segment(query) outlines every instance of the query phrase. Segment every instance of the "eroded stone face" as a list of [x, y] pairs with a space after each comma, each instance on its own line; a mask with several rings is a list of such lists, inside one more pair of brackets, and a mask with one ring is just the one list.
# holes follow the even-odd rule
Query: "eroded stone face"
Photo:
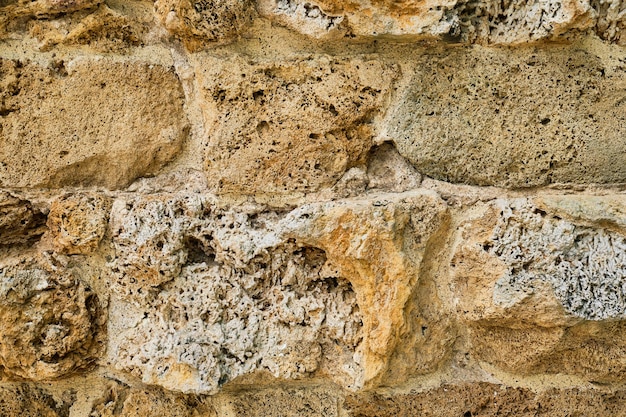
[[46, 230], [45, 224], [46, 220], [46, 216], [28, 201], [5, 191], [0, 193], [0, 246], [31, 244], [37, 241]]
[[[308, 1], [296, 0], [259, 0], [259, 8], [262, 14], [300, 32], [317, 38], [347, 36], [410, 35], [424, 37], [435, 37], [456, 42], [476, 42], [492, 44], [517, 44], [554, 38], [572, 29], [585, 29], [594, 25], [596, 15], [587, 1], [573, 0], [553, 0], [517, 1], [506, 3], [481, 2], [461, 0], [396, 1], [380, 0], [346, 2], [333, 0]], [[613, 33], [617, 14], [604, 12], [603, 26]]]
[[95, 362], [103, 347], [101, 329], [103, 318], [103, 312], [96, 295], [68, 270], [57, 270], [52, 266], [34, 259], [25, 258], [11, 263], [5, 262], [0, 269], [0, 320], [3, 330], [0, 336], [0, 364], [4, 373], [9, 376], [41, 381], [56, 379], [88, 368]]
[[48, 219], [49, 232], [52, 238], [54, 247], [57, 252], [68, 254], [87, 254], [96, 250], [106, 231], [110, 203], [105, 197], [97, 195], [81, 194], [67, 194], [52, 202]]
[[183, 91], [173, 70], [156, 65], [133, 62], [113, 62], [105, 60], [76, 59], [70, 63], [59, 62], [47, 68], [31, 63], [4, 59], [0, 61], [0, 183], [4, 187], [28, 187], [39, 186], [56, 187], [70, 185], [100, 185], [113, 188], [124, 186], [137, 177], [151, 173], [173, 159], [186, 136], [187, 122], [183, 112]]
[[[215, 393], [223, 383], [261, 370], [280, 378], [299, 379], [308, 376], [326, 376], [346, 387], [354, 389], [378, 383], [401, 334], [405, 319], [404, 308], [417, 278], [418, 267], [429, 238], [440, 225], [446, 207], [433, 193], [415, 192], [345, 202], [307, 205], [288, 214], [256, 210], [223, 210], [197, 194], [161, 194], [114, 202], [111, 218], [116, 253], [111, 265], [115, 274], [110, 330], [112, 336], [109, 359], [115, 367], [141, 377], [145, 382], [184, 392]], [[414, 249], [410, 258], [402, 251], [408, 245]]]
[[397, 73], [397, 69], [377, 61], [320, 57], [289, 62], [253, 63], [236, 56], [224, 61], [203, 55], [197, 58], [198, 77], [204, 99], [203, 110], [208, 137], [205, 154], [205, 170], [211, 187], [221, 194], [257, 194], [284, 195], [314, 191], [331, 186], [352, 166], [364, 163], [374, 135], [374, 121]]
[[445, 181], [476, 185], [492, 185], [516, 188], [538, 186], [554, 183], [618, 183], [626, 181], [626, 146], [623, 140], [626, 114], [622, 92], [626, 85], [625, 73], [588, 51], [555, 48], [518, 50], [514, 55], [505, 50], [485, 49], [458, 49], [441, 56], [432, 56], [420, 62], [411, 87], [392, 113], [387, 134], [396, 144], [399, 152], [413, 163], [420, 173]]
[[54, 396], [50, 393], [40, 388], [34, 387], [28, 384], [20, 384], [12, 387], [2, 387], [0, 390], [0, 414], [6, 416], [43, 417], [69, 417], [71, 408], [75, 400], [75, 394], [68, 390], [60, 396]]
[[471, 328], [473, 348], [479, 357], [508, 371], [526, 374], [543, 372], [576, 374], [593, 381], [612, 381], [620, 378], [626, 371], [620, 359], [626, 348], [626, 341], [621, 334], [625, 315], [626, 237], [621, 233], [586, 224], [580, 225], [543, 210], [527, 199], [499, 200], [487, 206], [484, 212], [462, 229], [460, 243], [452, 260], [456, 291], [459, 297], [458, 310]]
[[237, 37], [240, 31], [249, 24], [256, 13], [253, 3], [249, 0], [229, 0], [225, 1], [207, 0], [198, 1], [184, 0], [156, 0], [155, 5], [155, 12], [162, 25], [185, 42], [186, 46], [192, 49], [198, 49], [205, 45], [224, 43], [231, 41]]

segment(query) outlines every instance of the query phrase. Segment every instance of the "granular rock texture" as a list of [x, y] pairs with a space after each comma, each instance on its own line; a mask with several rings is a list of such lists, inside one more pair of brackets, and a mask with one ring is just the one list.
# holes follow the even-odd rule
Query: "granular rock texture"
[[584, 51], [569, 51], [565, 55], [559, 47], [530, 49], [512, 59], [505, 51], [480, 49], [476, 54], [459, 51], [443, 57], [434, 56], [423, 60], [414, 75], [411, 85], [392, 117], [388, 135], [396, 144], [400, 153], [412, 162], [420, 172], [438, 179], [469, 184], [514, 187], [529, 187], [555, 183], [622, 183], [626, 177], [625, 166], [626, 148], [623, 140], [626, 112], [622, 93], [626, 85], [623, 68], [614, 70], [600, 59]]
[[205, 152], [205, 168], [210, 185], [217, 193], [254, 194], [281, 194], [316, 191], [333, 185], [349, 168], [364, 163], [375, 133], [374, 121], [397, 73], [397, 68], [375, 61], [364, 59], [345, 60], [324, 56], [293, 61], [254, 64], [236, 56], [226, 61], [203, 55], [198, 61], [199, 68], [198, 79], [206, 104], [202, 107], [209, 135]]
[[437, 0], [0, 0], [0, 415], [84, 417], [145, 416], [216, 417], [251, 416], [626, 416], [626, 140], [626, 3], [622, 0], [441, 1]]
[[182, 90], [174, 73], [170, 70], [160, 66], [128, 62], [116, 62], [79, 58], [68, 62], [60, 60], [46, 67], [30, 62], [2, 59], [0, 63], [0, 142], [0, 185], [7, 187], [22, 187], [37, 186], [58, 187], [66, 185], [100, 185], [114, 188], [124, 186], [137, 177], [155, 172], [178, 153], [186, 136], [187, 122], [182, 110], [183, 101]]
[[3, 331], [0, 337], [0, 364], [5, 375], [37, 380], [49, 380], [82, 370], [91, 366], [102, 349], [100, 329], [102, 318], [102, 310], [96, 295], [68, 271], [55, 271], [53, 265], [43, 265], [39, 262], [27, 258], [11, 264], [3, 265], [0, 271], [0, 286], [1, 302], [0, 319]]
[[0, 246], [32, 244], [37, 241], [45, 231], [46, 216], [41, 211], [34, 207], [30, 202], [8, 192], [2, 192], [0, 195]]

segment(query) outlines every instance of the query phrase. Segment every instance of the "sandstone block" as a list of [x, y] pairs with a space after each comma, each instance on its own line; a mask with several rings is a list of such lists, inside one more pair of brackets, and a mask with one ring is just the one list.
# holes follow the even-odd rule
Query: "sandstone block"
[[260, 390], [244, 390], [230, 396], [228, 403], [237, 415], [252, 417], [338, 417], [341, 397], [341, 390], [318, 387], [302, 388], [292, 387], [290, 388], [272, 388]]
[[625, 391], [608, 392], [599, 390], [572, 388], [552, 388], [539, 392], [535, 392], [527, 388], [507, 387], [491, 383], [478, 382], [442, 386], [408, 394], [354, 394], [346, 397], [344, 408], [349, 416], [403, 417], [420, 416], [428, 417], [451, 416], [471, 416], [475, 417], [510, 416], [532, 417], [537, 416], [554, 417], [568, 415], [620, 416], [626, 415], [622, 404], [626, 395]]
[[222, 210], [205, 197], [195, 194], [163, 194], [119, 200], [114, 203], [111, 218], [115, 256], [111, 264], [115, 276], [110, 323], [109, 359], [114, 367], [133, 373], [145, 382], [184, 392], [215, 393], [225, 382], [263, 371], [279, 378], [298, 379], [310, 376], [325, 376], [346, 387], [354, 389], [378, 383], [402, 333], [405, 306], [417, 279], [422, 254], [445, 216], [445, 206], [434, 193], [416, 192], [401, 194], [382, 194], [379, 199], [365, 199], [307, 205], [287, 214], [252, 208]]
[[527, 199], [513, 200], [499, 200], [486, 206], [483, 212], [462, 229], [459, 242], [452, 260], [459, 312], [472, 329], [474, 350], [481, 359], [510, 371], [528, 374], [541, 372], [575, 374], [593, 381], [612, 381], [621, 379], [626, 371], [620, 359], [626, 349], [626, 339], [622, 336], [626, 306], [624, 293], [626, 236], [598, 226], [583, 225], [563, 219], [556, 213], [543, 211]]
[[101, 329], [103, 317], [101, 308], [97, 296], [68, 270], [57, 270], [52, 266], [34, 259], [25, 258], [11, 263], [5, 262], [0, 269], [0, 321], [3, 330], [0, 336], [0, 363], [3, 373], [8, 376], [37, 380], [51, 380], [83, 370], [91, 366], [97, 358], [103, 347]]
[[8, 187], [58, 187], [68, 185], [98, 185], [115, 188], [124, 186], [137, 177], [153, 173], [176, 156], [186, 136], [187, 122], [183, 112], [183, 91], [173, 70], [159, 66], [135, 62], [118, 62], [80, 58], [68, 63], [60, 62], [47, 68], [31, 63], [4, 59], [0, 61], [0, 176], [0, 185]]
[[421, 173], [440, 180], [477, 185], [494, 185], [506, 187], [529, 187], [557, 183], [620, 183], [626, 181], [626, 146], [623, 139], [626, 127], [626, 114], [622, 92], [626, 85], [625, 73], [592, 54], [583, 50], [556, 47], [547, 49], [498, 50], [494, 49], [457, 49], [442, 56], [431, 56], [419, 62], [412, 85], [392, 113], [387, 134], [395, 142], [400, 154], [408, 158]]
[[46, 230], [45, 224], [46, 220], [46, 216], [39, 210], [33, 207], [30, 202], [8, 192], [0, 192], [0, 245], [16, 245], [31, 244], [36, 242]]
[[372, 143], [374, 130], [373, 121], [383, 106], [392, 83], [397, 74], [397, 69], [381, 62], [359, 58], [349, 59], [330, 58], [325, 56], [288, 62], [252, 63], [238, 57], [220, 60], [204, 55], [197, 60], [199, 82], [204, 99], [203, 112], [208, 134], [205, 157], [205, 170], [211, 187], [221, 194], [258, 194], [283, 195], [315, 191], [334, 185], [349, 168], [364, 163]]
[[110, 204], [106, 198], [98, 195], [78, 194], [67, 194], [55, 200], [51, 205], [47, 223], [55, 250], [61, 253], [70, 254], [87, 254], [96, 250], [107, 229], [108, 212]]
[[133, 388], [119, 384], [110, 383], [101, 398], [96, 399], [91, 406], [89, 417], [142, 417], [160, 415], [170, 417], [218, 417], [211, 404], [195, 396], [186, 396], [161, 390], [157, 388]]
[[[259, 9], [261, 14], [297, 31], [317, 38], [347, 36], [409, 35], [444, 39], [457, 42], [476, 42], [492, 44], [517, 44], [554, 38], [571, 29], [584, 29], [594, 25], [596, 14], [587, 0], [539, 0], [528, 2], [495, 3], [488, 2], [441, 0], [417, 1], [413, 0], [397, 1], [382, 0], [356, 1], [318, 0], [314, 1], [292, 0], [259, 0]], [[623, 22], [624, 18], [614, 13], [605, 13], [608, 27], [616, 20]]]
[[250, 24], [256, 13], [253, 3], [249, 0], [229, 0], [225, 1], [213, 0], [192, 1], [188, 0], [157, 0], [154, 7], [155, 13], [163, 26], [185, 42], [186, 46], [191, 49], [198, 49], [207, 44], [222, 44], [236, 39], [241, 30]]

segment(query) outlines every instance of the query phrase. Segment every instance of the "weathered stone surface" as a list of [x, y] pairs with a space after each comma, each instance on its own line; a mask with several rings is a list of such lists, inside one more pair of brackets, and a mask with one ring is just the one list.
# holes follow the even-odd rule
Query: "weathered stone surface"
[[39, 210], [33, 207], [30, 202], [8, 192], [0, 192], [0, 246], [31, 244], [37, 241], [46, 230], [45, 224], [46, 220], [46, 216]]
[[101, 397], [94, 401], [89, 417], [142, 417], [158, 415], [170, 417], [218, 417], [215, 411], [208, 401], [203, 401], [199, 398], [172, 393], [155, 388], [132, 388], [118, 384], [111, 383]]
[[[407, 0], [403, 1], [374, 0], [370, 1], [353, 1], [321, 0], [317, 1], [287, 0], [259, 0], [259, 9], [263, 15], [302, 33], [319, 38], [336, 36], [415, 35], [425, 37], [435, 37], [458, 42], [478, 42], [492, 44], [517, 44], [554, 38], [572, 29], [585, 29], [594, 25], [596, 15], [588, 1], [571, 0], [538, 0], [527, 2], [496, 3], [485, 1], [481, 2], [464, 0], [422, 1]], [[604, 10], [602, 24], [606, 31], [614, 35], [616, 22], [622, 22], [626, 19], [611, 9], [619, 9], [619, 0], [614, 7], [597, 4]]]
[[26, 384], [20, 384], [16, 386], [0, 388], [0, 415], [8, 417], [20, 416], [29, 417], [70, 417], [70, 409], [75, 399], [75, 393], [67, 392], [60, 398], [55, 398], [50, 394], [39, 388]]
[[480, 358], [512, 372], [529, 373], [547, 372], [576, 374], [594, 381], [614, 381], [623, 378], [626, 368], [620, 359], [626, 350], [626, 339], [622, 336], [624, 325], [623, 319], [626, 315], [625, 291], [626, 265], [626, 236], [603, 228], [575, 224], [540, 209], [526, 199], [512, 200], [499, 200], [486, 206], [481, 213], [461, 229], [459, 244], [452, 259], [459, 313], [472, 327], [472, 341], [475, 351]]
[[182, 0], [156, 0], [155, 5], [155, 12], [162, 25], [185, 42], [186, 46], [191, 49], [198, 49], [205, 45], [226, 43], [236, 39], [241, 30], [250, 24], [256, 13], [255, 8], [251, 0], [204, 0], [200, 1]]
[[10, 262], [5, 261], [0, 268], [0, 321], [3, 330], [0, 336], [0, 367], [5, 375], [36, 380], [50, 380], [89, 368], [97, 358], [103, 347], [101, 328], [103, 323], [102, 308], [96, 295], [69, 271], [35, 259], [26, 258]]
[[47, 223], [54, 248], [57, 252], [68, 254], [87, 254], [96, 250], [106, 231], [110, 203], [106, 197], [86, 194], [67, 194], [54, 201], [51, 205]]
[[383, 105], [398, 69], [380, 62], [359, 58], [347, 60], [323, 56], [309, 59], [255, 64], [238, 57], [222, 60], [203, 55], [197, 62], [199, 84], [204, 98], [203, 110], [208, 137], [205, 158], [205, 168], [210, 185], [220, 194], [288, 194], [296, 192], [309, 192], [332, 186], [349, 168], [365, 162], [374, 131], [373, 121]]
[[[433, 192], [415, 192], [402, 194], [383, 194], [375, 198], [304, 206], [286, 215], [252, 208], [241, 210], [221, 210], [206, 199], [194, 194], [162, 194], [115, 202], [111, 217], [112, 231], [116, 252], [112, 265], [116, 278], [113, 288], [120, 298], [113, 301], [110, 325], [109, 359], [116, 368], [132, 372], [145, 382], [180, 391], [212, 393], [229, 380], [257, 371], [268, 371], [276, 377], [293, 379], [311, 375], [326, 376], [347, 387], [355, 389], [378, 382], [402, 332], [405, 305], [417, 280], [422, 253], [443, 219], [445, 206]], [[411, 246], [411, 257], [403, 251]]]
[[415, 393], [390, 395], [372, 393], [349, 395], [346, 399], [344, 407], [349, 416], [356, 417], [392, 417], [410, 417], [414, 416], [433, 417], [447, 416], [482, 417], [496, 416], [501, 417], [527, 417], [544, 416], [549, 417], [582, 415], [607, 416], [626, 416], [623, 405], [626, 395], [623, 391], [607, 392], [574, 388], [553, 388], [536, 393], [526, 388], [516, 388], [481, 382], [455, 385], [444, 385], [440, 387]]
[[603, 59], [583, 50], [556, 47], [545, 49], [529, 48], [512, 53], [501, 49], [459, 49], [420, 60], [411, 87], [401, 100], [389, 119], [388, 135], [396, 144], [400, 154], [408, 158], [421, 173], [437, 179], [468, 184], [513, 187], [528, 187], [556, 183], [613, 183], [626, 181], [626, 146], [623, 140], [626, 127], [626, 114], [623, 93], [626, 83], [624, 72]]
[[151, 41], [148, 35], [153, 25], [152, 3], [141, 1], [124, 2], [114, 1], [108, 1], [107, 4], [101, 4], [97, 8], [58, 16], [54, 19], [39, 19], [30, 21], [28, 25], [28, 33], [40, 42], [39, 51], [47, 51], [59, 45], [87, 45], [97, 52], [127, 52], [129, 48], [139, 46]]
[[113, 188], [124, 186], [137, 177], [155, 172], [177, 154], [186, 135], [187, 122], [182, 110], [183, 94], [176, 75], [170, 70], [161, 66], [132, 62], [118, 63], [105, 60], [77, 59], [69, 63], [60, 62], [47, 68], [35, 64], [3, 59], [0, 63], [0, 185], [15, 187], [82, 185], [100, 185]]
[[290, 388], [271, 388], [259, 390], [246, 390], [240, 391], [230, 396], [228, 403], [236, 415], [251, 417], [338, 417], [342, 391], [336, 388], [310, 387], [292, 387]]
[[626, 28], [626, 2], [623, 0], [613, 0], [609, 1], [597, 0], [591, 0], [590, 2], [596, 14], [596, 23], [595, 30], [598, 35], [603, 39], [622, 45], [626, 45], [626, 36], [624, 35]]

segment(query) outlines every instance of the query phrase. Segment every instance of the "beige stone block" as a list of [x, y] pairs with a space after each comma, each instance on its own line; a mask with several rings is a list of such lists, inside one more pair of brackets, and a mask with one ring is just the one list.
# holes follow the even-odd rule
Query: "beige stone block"
[[552, 388], [536, 391], [521, 387], [511, 387], [485, 382], [467, 382], [454, 385], [448, 384], [437, 387], [402, 394], [384, 393], [355, 394], [347, 396], [344, 406], [347, 415], [369, 417], [403, 417], [418, 416], [438, 417], [442, 416], [487, 417], [495, 416], [546, 417], [554, 417], [568, 415], [625, 416], [623, 404], [626, 398], [626, 393], [621, 390], [614, 391], [577, 388]]
[[347, 170], [354, 166], [365, 163], [375, 130], [374, 121], [384, 106], [386, 97], [398, 72], [397, 68], [377, 61], [359, 57], [350, 59], [321, 56], [293, 61], [254, 63], [237, 56], [222, 60], [205, 55], [195, 56], [198, 81], [203, 99], [202, 107], [207, 135], [204, 166], [210, 186], [220, 194], [246, 194], [285, 195], [310, 192], [333, 186]]
[[626, 181], [626, 146], [623, 138], [626, 133], [626, 110], [623, 92], [626, 87], [626, 77], [619, 62], [578, 48], [553, 47], [547, 48], [499, 49], [461, 48], [419, 59], [411, 86], [399, 100], [395, 111], [390, 113], [387, 136], [395, 142], [398, 149], [422, 174], [444, 181], [476, 185], [492, 185], [517, 188], [538, 186], [555, 183], [581, 184], [596, 183], [621, 183]]
[[0, 389], [0, 415], [8, 417], [20, 416], [27, 417], [68, 417], [70, 414], [70, 410], [75, 400], [75, 394], [68, 390], [59, 395], [54, 396], [50, 393], [38, 387], [33, 386], [29, 384], [18, 384], [14, 386], [5, 386]]
[[114, 188], [126, 186], [137, 177], [152, 174], [176, 156], [187, 134], [187, 122], [183, 112], [183, 91], [172, 69], [152, 64], [133, 62], [113, 62], [106, 59], [78, 58], [70, 62], [59, 62], [47, 68], [33, 63], [5, 59], [0, 62], [0, 184], [6, 187], [59, 187], [69, 185], [96, 185]]

